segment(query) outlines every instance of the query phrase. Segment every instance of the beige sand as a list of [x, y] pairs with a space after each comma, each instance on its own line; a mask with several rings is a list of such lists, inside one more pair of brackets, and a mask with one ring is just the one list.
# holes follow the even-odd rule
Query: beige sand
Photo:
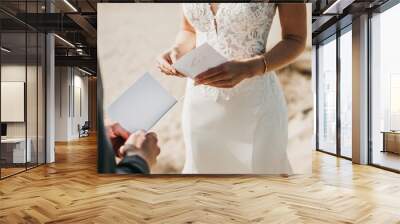
[[[98, 5], [98, 55], [103, 76], [104, 96], [105, 108], [138, 78], [144, 73], [148, 71], [172, 94], [179, 100], [184, 94], [185, 79], [164, 76], [155, 68], [155, 59], [158, 54], [172, 44], [179, 27], [181, 13], [179, 4], [116, 4], [104, 3]], [[310, 44], [306, 52], [291, 65], [278, 72], [288, 102], [289, 114], [289, 155], [296, 173], [311, 172], [311, 148], [313, 125], [313, 98], [311, 90], [311, 61]], [[179, 102], [153, 129], [158, 133], [162, 152], [158, 160], [158, 164], [152, 169], [154, 173], [180, 173], [183, 167], [185, 150], [182, 137], [181, 120], [182, 102]], [[274, 21], [267, 48], [272, 46], [280, 40], [280, 28], [277, 16]]]

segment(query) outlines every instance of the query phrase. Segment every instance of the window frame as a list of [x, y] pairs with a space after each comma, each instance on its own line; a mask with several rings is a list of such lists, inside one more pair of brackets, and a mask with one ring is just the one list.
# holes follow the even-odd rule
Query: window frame
[[[316, 68], [315, 67], [316, 79], [315, 85], [316, 93], [316, 141], [315, 143], [316, 147], [316, 151], [322, 152], [331, 155], [349, 160], [353, 158], [342, 155], [341, 151], [341, 129], [340, 106], [341, 99], [340, 94], [341, 74], [340, 59], [341, 61], [340, 54], [340, 37], [348, 32], [352, 32], [352, 23], [350, 23], [338, 30], [333, 34], [326, 38], [320, 41], [316, 45], [316, 49], [315, 55], [316, 64], [315, 62]], [[320, 82], [319, 77], [320, 77], [319, 72], [319, 49], [321, 44], [325, 44], [331, 41], [336, 41], [336, 102], [336, 149], [335, 153], [330, 152], [320, 148], [319, 139], [319, 124], [320, 120], [319, 115], [319, 100], [320, 96], [319, 89]]]
[[372, 109], [373, 105], [372, 98], [373, 91], [372, 84], [372, 75], [373, 77], [372, 70], [373, 72], [372, 63], [373, 63], [372, 59], [373, 49], [372, 50], [373, 45], [372, 22], [373, 17], [377, 14], [381, 14], [395, 6], [400, 5], [400, 0], [389, 0], [384, 3], [378, 7], [368, 11], [368, 30], [367, 34], [368, 42], [368, 67], [367, 71], [368, 83], [368, 112], [367, 110], [368, 122], [367, 129], [368, 135], [368, 151], [367, 155], [368, 165], [379, 168], [385, 170], [397, 173], [400, 173], [400, 170], [378, 164], [373, 162], [373, 155], [374, 151], [373, 146], [373, 131], [372, 122], [373, 116]]

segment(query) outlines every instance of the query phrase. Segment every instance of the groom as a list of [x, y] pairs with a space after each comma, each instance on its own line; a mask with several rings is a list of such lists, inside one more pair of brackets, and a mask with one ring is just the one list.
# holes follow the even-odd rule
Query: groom
[[97, 137], [98, 145], [98, 173], [109, 173], [132, 174], [136, 173], [145, 174], [150, 174], [150, 167], [156, 163], [156, 159], [160, 152], [160, 149], [157, 144], [157, 136], [154, 132], [146, 133], [142, 131], [131, 133], [127, 131], [117, 123], [109, 123], [104, 126], [103, 105], [103, 92], [101, 79], [101, 75], [98, 73], [97, 86], [97, 111], [98, 133]]

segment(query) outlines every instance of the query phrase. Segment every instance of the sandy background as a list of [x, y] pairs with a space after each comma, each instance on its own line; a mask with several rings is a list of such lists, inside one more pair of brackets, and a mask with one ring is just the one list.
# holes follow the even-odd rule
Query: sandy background
[[[168, 48], [174, 42], [175, 36], [178, 31], [181, 17], [181, 5], [173, 3], [156, 4], [136, 3], [99, 3], [98, 8], [98, 56], [102, 73], [104, 93], [104, 104], [105, 108], [129, 87], [143, 74], [148, 71], [173, 95], [179, 100], [184, 94], [185, 86], [185, 79], [161, 75], [156, 67], [155, 59], [159, 53]], [[313, 98], [311, 88], [311, 34], [309, 26], [307, 50], [293, 63], [277, 72], [283, 87], [288, 104], [289, 118], [289, 138], [288, 151], [295, 173], [311, 172], [311, 147], [313, 128]], [[182, 102], [180, 102], [155, 126], [154, 131], [158, 133], [161, 150], [157, 165], [152, 169], [152, 173], [180, 173], [184, 165], [185, 151], [181, 128], [181, 120]], [[275, 16], [268, 42], [267, 49], [272, 47], [281, 39], [279, 18]], [[309, 25], [311, 25], [311, 16], [310, 3], [308, 6]]]

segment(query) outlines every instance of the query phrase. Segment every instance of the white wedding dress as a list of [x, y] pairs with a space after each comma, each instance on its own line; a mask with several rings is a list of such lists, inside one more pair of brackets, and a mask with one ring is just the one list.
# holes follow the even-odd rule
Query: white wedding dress
[[[204, 85], [194, 86], [193, 80], [188, 79], [185, 95], [182, 124], [186, 151], [186, 158], [183, 173], [220, 174], [291, 174], [292, 170], [287, 155], [288, 119], [286, 102], [278, 80], [274, 71], [269, 73], [249, 79], [243, 81], [233, 88], [229, 89], [222, 89]], [[219, 3], [215, 15], [208, 3], [188, 3], [183, 5], [184, 14], [196, 31], [196, 46], [207, 42], [220, 53], [229, 59], [237, 59], [246, 58], [265, 53], [266, 44], [271, 25], [276, 9], [275, 4], [267, 3]]]

